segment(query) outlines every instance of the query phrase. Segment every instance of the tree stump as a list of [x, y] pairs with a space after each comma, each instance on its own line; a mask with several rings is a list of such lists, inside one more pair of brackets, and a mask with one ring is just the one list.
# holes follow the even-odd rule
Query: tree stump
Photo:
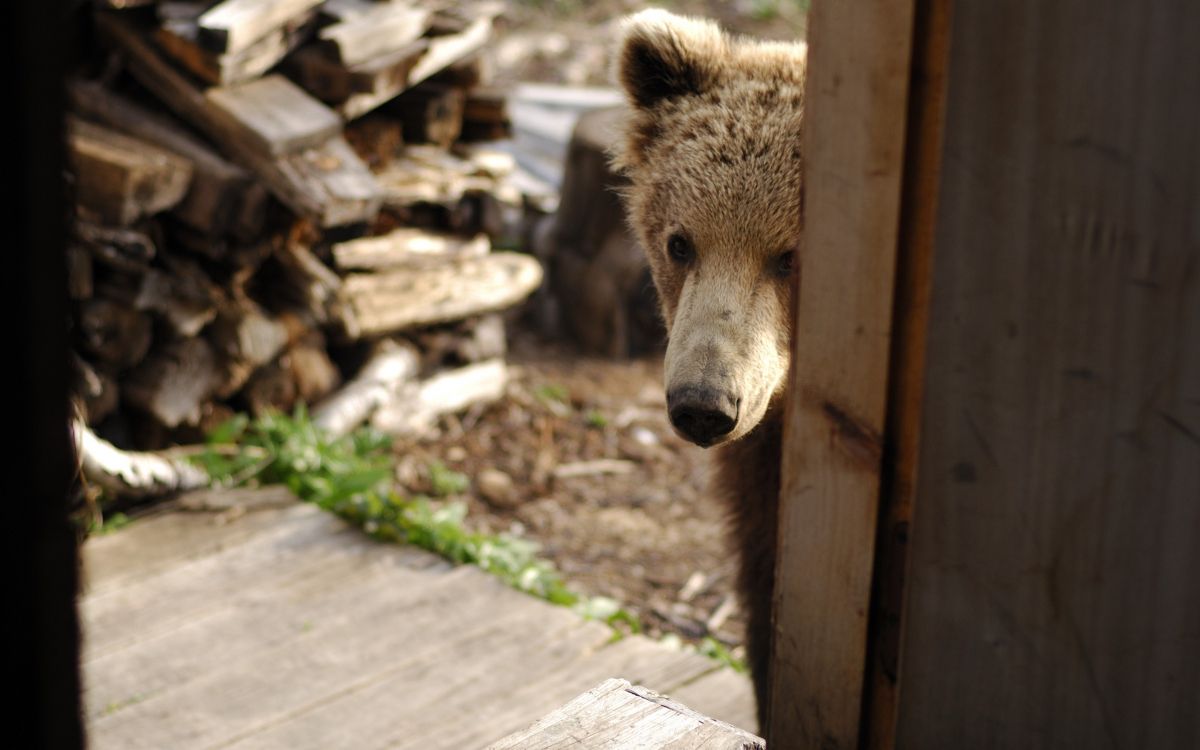
[[587, 352], [617, 357], [632, 356], [660, 349], [665, 340], [657, 299], [644, 255], [635, 237], [629, 231], [618, 192], [628, 182], [609, 167], [608, 150], [620, 133], [619, 126], [626, 113], [624, 106], [591, 111], [580, 117], [569, 144], [559, 209], [535, 239], [537, 253], [550, 269], [551, 289], [556, 299], [561, 301], [559, 315], [567, 333]]

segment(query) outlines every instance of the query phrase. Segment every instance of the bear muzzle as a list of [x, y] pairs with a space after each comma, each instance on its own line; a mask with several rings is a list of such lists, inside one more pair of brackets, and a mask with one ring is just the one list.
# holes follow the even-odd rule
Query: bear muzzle
[[673, 426], [682, 437], [702, 447], [709, 447], [733, 431], [739, 420], [740, 400], [731, 394], [701, 386], [683, 386], [667, 391], [667, 402], [669, 418]]

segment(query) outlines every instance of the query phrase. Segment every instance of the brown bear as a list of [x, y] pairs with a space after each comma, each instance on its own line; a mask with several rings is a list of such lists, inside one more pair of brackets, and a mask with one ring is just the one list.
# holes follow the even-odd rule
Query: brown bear
[[739, 592], [748, 618], [747, 653], [757, 697], [761, 727], [766, 721], [782, 413], [790, 360], [793, 285], [802, 227], [803, 192], [801, 138], [806, 51], [804, 43], [769, 43], [731, 38], [710, 22], [650, 9], [625, 21], [615, 61], [615, 74], [633, 108], [613, 161], [631, 180], [624, 196], [629, 220], [647, 255], [669, 333], [664, 368], [668, 416], [678, 433], [695, 444], [715, 448], [715, 489], [728, 506], [740, 558]]

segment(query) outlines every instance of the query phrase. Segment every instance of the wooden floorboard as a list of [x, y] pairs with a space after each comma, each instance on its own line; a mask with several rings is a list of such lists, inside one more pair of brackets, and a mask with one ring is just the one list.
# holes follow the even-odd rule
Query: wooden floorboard
[[749, 681], [697, 654], [677, 651], [636, 635], [613, 643], [608, 628], [511, 589], [478, 569], [454, 566], [414, 548], [377, 543], [310, 505], [255, 510], [231, 521], [229, 514], [168, 512], [84, 545], [87, 586], [83, 597], [85, 702], [91, 748], [110, 748], [479, 748], [522, 728], [606, 678], [621, 677], [663, 693], [694, 695], [693, 709], [733, 723], [748, 699], [741, 725], [753, 732]]

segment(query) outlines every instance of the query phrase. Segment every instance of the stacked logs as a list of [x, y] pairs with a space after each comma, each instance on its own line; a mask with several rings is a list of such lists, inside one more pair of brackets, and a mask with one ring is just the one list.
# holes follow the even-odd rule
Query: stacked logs
[[524, 226], [553, 203], [552, 189], [521, 171], [509, 155], [488, 143], [509, 133], [504, 97], [488, 87], [477, 55], [489, 37], [497, 8], [488, 3], [431, 4], [398, 0], [227, 0], [220, 2], [97, 0], [92, 26], [101, 57], [69, 81], [68, 147], [74, 208], [69, 279], [82, 421], [120, 447], [147, 450], [193, 440], [238, 411], [288, 410], [300, 403], [316, 405], [316, 418], [339, 432], [365, 421], [398, 433], [427, 428], [438, 413], [499, 394], [504, 382], [505, 325], [499, 314], [527, 297], [542, 281], [541, 266], [529, 255], [492, 249], [515, 244]]

